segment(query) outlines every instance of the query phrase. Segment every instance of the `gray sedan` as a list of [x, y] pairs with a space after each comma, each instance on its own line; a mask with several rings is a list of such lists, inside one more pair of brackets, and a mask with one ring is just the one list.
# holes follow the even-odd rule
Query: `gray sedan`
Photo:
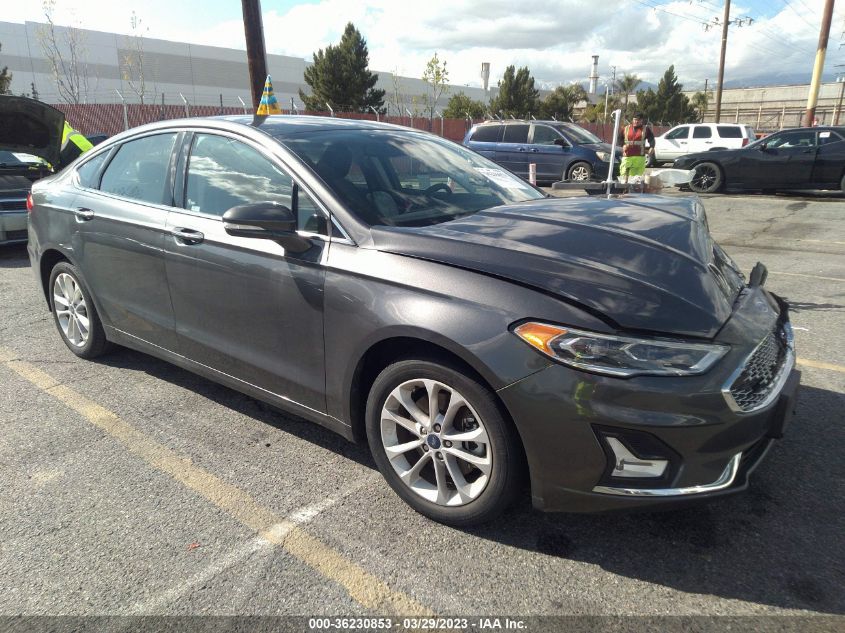
[[117, 344], [146, 352], [316, 422], [350, 439], [367, 441], [386, 481], [413, 508], [438, 521], [462, 526], [493, 519], [530, 484], [534, 505], [547, 511], [648, 508], [738, 492], [788, 422], [798, 383], [786, 303], [764, 289], [765, 269], [759, 265], [748, 283], [711, 236], [697, 198], [552, 199], [483, 157], [438, 137], [390, 125], [322, 118], [274, 116], [169, 121], [137, 128], [104, 142], [62, 172], [35, 184], [29, 228], [29, 256], [60, 335], [73, 354], [92, 359]]

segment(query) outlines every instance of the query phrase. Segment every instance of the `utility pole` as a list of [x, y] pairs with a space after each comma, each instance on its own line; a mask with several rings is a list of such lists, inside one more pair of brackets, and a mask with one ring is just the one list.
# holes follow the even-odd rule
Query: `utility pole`
[[267, 74], [266, 56], [260, 0], [241, 0], [245, 33], [250, 81], [253, 105], [253, 111], [258, 110]]
[[724, 15], [723, 14], [720, 60], [719, 64], [715, 114], [715, 122], [720, 123], [722, 94], [723, 90], [724, 71], [727, 43], [728, 29], [730, 21], [730, 0], [725, 0]]
[[803, 127], [809, 127], [813, 125], [821, 77], [824, 65], [834, 5], [834, 0], [826, 0], [815, 61], [808, 98], [806, 111], [803, 122]]

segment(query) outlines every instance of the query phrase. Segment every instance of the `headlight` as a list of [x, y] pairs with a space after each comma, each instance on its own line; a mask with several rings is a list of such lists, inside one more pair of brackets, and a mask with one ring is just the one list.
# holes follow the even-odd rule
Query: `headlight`
[[610, 152], [598, 151], [596, 153], [597, 158], [601, 161], [605, 162], [609, 162], [610, 158]]
[[531, 346], [563, 364], [580, 369], [613, 376], [628, 377], [641, 375], [676, 376], [702, 374], [711, 368], [729, 349], [728, 345], [691, 343], [667, 340], [638, 338], [602, 334], [529, 321], [514, 329], [514, 333]]

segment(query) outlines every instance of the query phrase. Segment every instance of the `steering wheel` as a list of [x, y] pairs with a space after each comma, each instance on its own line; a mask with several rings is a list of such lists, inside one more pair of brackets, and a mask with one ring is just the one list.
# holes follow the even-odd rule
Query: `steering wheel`
[[450, 195], [454, 193], [453, 192], [449, 185], [441, 182], [430, 186], [423, 191], [426, 195], [430, 195], [442, 190]]

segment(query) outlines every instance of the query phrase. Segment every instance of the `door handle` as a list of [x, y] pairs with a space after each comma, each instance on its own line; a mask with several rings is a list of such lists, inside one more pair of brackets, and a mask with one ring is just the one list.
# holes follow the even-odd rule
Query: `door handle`
[[519, 147], [518, 149], [517, 147], [517, 151], [521, 152], [525, 152], [527, 150], [523, 147]]
[[94, 218], [94, 211], [88, 208], [77, 208], [74, 213], [78, 221], [88, 221]]
[[535, 148], [531, 148], [530, 151], [536, 153], [540, 152], [539, 151], [539, 149]]
[[201, 243], [204, 239], [204, 234], [195, 230], [187, 228], [178, 227], [171, 230], [171, 235], [183, 243], [189, 245]]

